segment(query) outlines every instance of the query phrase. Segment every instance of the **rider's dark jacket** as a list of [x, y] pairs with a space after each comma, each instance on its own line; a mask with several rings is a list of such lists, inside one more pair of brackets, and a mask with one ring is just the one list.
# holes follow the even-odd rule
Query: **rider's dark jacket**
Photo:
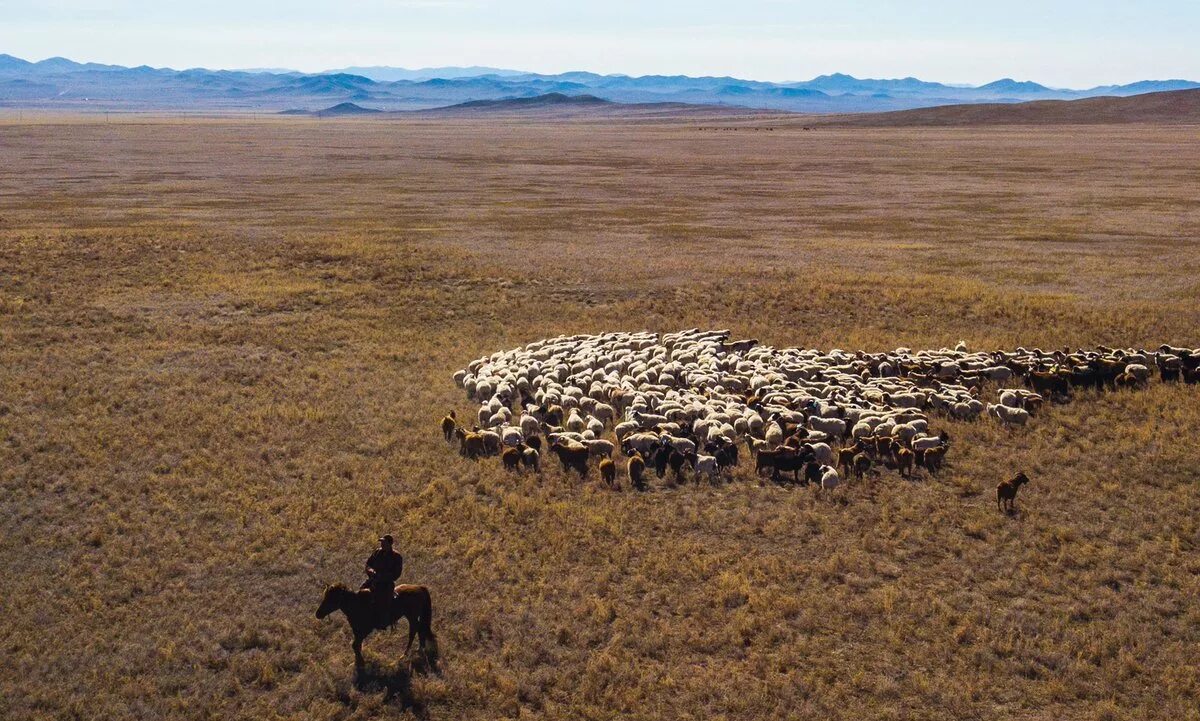
[[403, 558], [401, 554], [393, 550], [387, 550], [380, 548], [374, 551], [367, 561], [367, 567], [374, 572], [370, 580], [371, 584], [379, 588], [391, 588], [402, 573], [403, 563]]

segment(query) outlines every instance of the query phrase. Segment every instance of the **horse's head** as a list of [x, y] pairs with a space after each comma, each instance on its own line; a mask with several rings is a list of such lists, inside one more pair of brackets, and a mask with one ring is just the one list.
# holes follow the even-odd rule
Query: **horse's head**
[[322, 619], [337, 610], [341, 609], [345, 595], [350, 592], [345, 585], [340, 583], [332, 585], [326, 587], [320, 604], [316, 612], [316, 619]]

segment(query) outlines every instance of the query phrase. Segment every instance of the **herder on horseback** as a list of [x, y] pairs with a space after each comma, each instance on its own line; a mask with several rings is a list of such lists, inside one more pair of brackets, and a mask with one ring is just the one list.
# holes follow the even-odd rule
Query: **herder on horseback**
[[372, 552], [365, 564], [365, 571], [368, 577], [361, 587], [370, 590], [372, 602], [381, 628], [391, 621], [390, 614], [391, 606], [394, 596], [396, 582], [401, 575], [403, 567], [403, 556], [393, 549], [394, 538], [389, 534], [379, 538], [379, 547]]
[[352, 646], [357, 666], [363, 665], [362, 643], [373, 631], [387, 629], [403, 618], [408, 621], [409, 631], [405, 654], [411, 649], [414, 638], [419, 637], [421, 653], [436, 672], [436, 640], [431, 626], [432, 616], [432, 602], [428, 588], [420, 585], [395, 585], [403, 570], [403, 558], [393, 547], [393, 536], [386, 535], [379, 539], [379, 547], [372, 552], [365, 565], [368, 580], [355, 592], [342, 583], [334, 584], [326, 587], [315, 617], [322, 619], [336, 611], [343, 611], [350, 625], [353, 635]]

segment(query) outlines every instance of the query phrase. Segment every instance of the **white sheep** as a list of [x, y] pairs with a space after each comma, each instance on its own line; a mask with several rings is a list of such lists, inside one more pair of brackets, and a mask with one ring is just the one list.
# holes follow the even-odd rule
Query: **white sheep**
[[1029, 420], [1029, 413], [1023, 409], [1019, 408], [1012, 408], [1008, 406], [997, 404], [987, 404], [987, 412], [995, 417], [1005, 425], [1015, 425], [1024, 426]]

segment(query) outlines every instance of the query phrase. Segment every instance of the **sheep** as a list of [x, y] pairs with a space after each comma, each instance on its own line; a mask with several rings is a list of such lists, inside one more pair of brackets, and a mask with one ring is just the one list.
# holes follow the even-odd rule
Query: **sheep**
[[487, 455], [495, 455], [500, 453], [502, 445], [499, 433], [491, 430], [476, 429], [475, 432], [482, 438]]
[[589, 451], [589, 456], [597, 458], [611, 458], [616, 448], [614, 444], [610, 441], [602, 439], [588, 440], [583, 441], [583, 445], [587, 447]]
[[1023, 426], [1029, 421], [1029, 413], [1023, 409], [1019, 408], [1012, 408], [1007, 406], [995, 404], [988, 404], [987, 407], [988, 414], [993, 416], [999, 420], [1003, 425], [1014, 425]]
[[504, 469], [510, 471], [518, 471], [522, 458], [522, 451], [515, 447], [506, 447], [501, 454], [501, 461]]
[[828, 490], [837, 487], [840, 481], [840, 477], [836, 469], [827, 465], [820, 465], [821, 474], [820, 481], [820, 488]]
[[924, 450], [920, 465], [924, 467], [929, 473], [933, 474], [937, 472], [941, 467], [948, 449], [945, 445], [935, 447]]
[[942, 446], [948, 442], [949, 436], [944, 432], [937, 436], [925, 436], [914, 438], [909, 445], [915, 451], [925, 451]]
[[451, 410], [441, 421], [441, 428], [444, 439], [448, 442], [453, 442], [455, 438], [455, 430], [457, 423], [455, 411]]
[[855, 457], [859, 455], [864, 448], [857, 439], [856, 442], [850, 446], [841, 448], [838, 453], [838, 467], [847, 473], [848, 476], [852, 468]]
[[508, 447], [515, 447], [524, 443], [524, 435], [519, 428], [512, 426], [502, 427], [499, 432], [502, 444]]
[[[972, 420], [986, 412], [1007, 425], [1022, 424], [1048, 400], [1067, 399], [1073, 388], [1140, 387], [1150, 379], [1156, 366], [1163, 380], [1179, 379], [1200, 383], [1200, 353], [1188, 348], [1162, 347], [1151, 353], [1134, 349], [1060, 350], [969, 351], [964, 344], [933, 350], [898, 349], [877, 353], [783, 349], [732, 341], [728, 332], [693, 329], [676, 333], [611, 333], [550, 338], [476, 359], [453, 375], [479, 411], [470, 449], [458, 438], [461, 453], [475, 457], [535, 442], [543, 434], [560, 446], [588, 440], [588, 452], [601, 448], [611, 460], [610, 428], [625, 455], [635, 454], [663, 469], [682, 469], [681, 452], [712, 456], [719, 471], [736, 463], [736, 444], [745, 441], [751, 454], [782, 446], [786, 449], [755, 463], [772, 469], [774, 477], [812, 459], [832, 465], [835, 453], [820, 446], [851, 437], [858, 452], [835, 454], [841, 477], [853, 476], [856, 456], [901, 468], [901, 474], [938, 467], [945, 455], [945, 443], [928, 435], [928, 413], [937, 412], [957, 420]], [[1021, 379], [1028, 388], [998, 389], [995, 406], [980, 399], [983, 384]], [[450, 442], [459, 435], [454, 413], [442, 420], [443, 435]], [[669, 451], [659, 451], [666, 435]]]
[[587, 427], [586, 422], [576, 409], [572, 409], [564, 425], [567, 430], [577, 433], [582, 433]]
[[541, 429], [540, 423], [536, 417], [530, 414], [526, 414], [521, 416], [518, 423], [521, 431], [524, 436], [529, 437], [538, 434]]
[[997, 485], [997, 505], [1001, 513], [1012, 513], [1015, 509], [1015, 500], [1020, 487], [1025, 484], [1031, 481], [1024, 472], [1020, 472], [1011, 479], [1004, 481]]
[[661, 440], [662, 443], [669, 446], [678, 452], [684, 454], [695, 452], [697, 448], [696, 443], [690, 439], [664, 435]]
[[616, 467], [614, 462], [608, 458], [602, 458], [599, 462], [598, 467], [603, 483], [611, 489], [618, 490], [616, 482]]
[[567, 445], [571, 442], [560, 438], [549, 449], [558, 456], [564, 472], [574, 470], [579, 474], [581, 478], [586, 478], [588, 470], [588, 462], [589, 452], [587, 448], [581, 445]]
[[645, 489], [644, 473], [645, 467], [645, 462], [642, 456], [635, 452], [629, 458], [627, 464], [627, 473], [631, 487], [639, 491]]
[[825, 465], [829, 465], [835, 463], [835, 456], [831, 446], [825, 443], [812, 443], [807, 445], [812, 453], [814, 458], [817, 462]]
[[915, 457], [914, 452], [897, 441], [892, 440], [891, 451], [899, 473], [903, 477], [908, 477], [912, 475], [914, 461]]
[[719, 471], [716, 456], [700, 454], [693, 452], [686, 455], [692, 466], [695, 481], [699, 482], [701, 475], [706, 476], [710, 479], [715, 479]]
[[483, 438], [479, 434], [467, 431], [459, 425], [455, 430], [455, 433], [460, 442], [460, 455], [472, 460], [474, 460], [486, 454], [486, 450]]
[[825, 418], [814, 416], [808, 419], [808, 427], [813, 430], [825, 433], [834, 438], [841, 438], [845, 437], [847, 429], [845, 420], [836, 418]]
[[858, 453], [853, 457], [852, 464], [852, 468], [853, 474], [856, 479], [861, 480], [871, 471], [873, 464], [871, 458], [864, 453]]
[[1125, 366], [1125, 372], [1135, 378], [1139, 384], [1144, 384], [1149, 382], [1151, 375], [1150, 367], [1139, 363], [1130, 363]]
[[605, 425], [609, 425], [613, 424], [617, 416], [615, 408], [611, 405], [605, 403], [597, 402], [591, 412], [592, 417]]
[[1012, 408], [1023, 408], [1023, 400], [1021, 394], [1017, 390], [1008, 389], [1001, 391], [999, 396], [1000, 404]]
[[526, 469], [534, 471], [535, 473], [540, 472], [540, 455], [537, 449], [531, 447], [527, 447], [522, 450], [522, 463]]

